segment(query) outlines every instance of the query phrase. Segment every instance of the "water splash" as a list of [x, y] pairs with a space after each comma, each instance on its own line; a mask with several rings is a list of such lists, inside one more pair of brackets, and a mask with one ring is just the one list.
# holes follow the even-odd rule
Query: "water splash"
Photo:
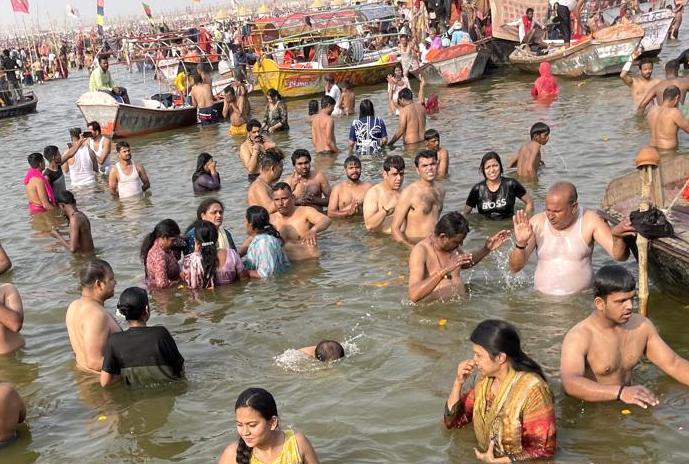
[[[322, 362], [312, 358], [299, 350], [290, 348], [286, 350], [282, 353], [274, 357], [275, 364], [279, 367], [287, 371], [299, 373], [315, 372], [335, 367], [339, 364], [341, 360], [329, 362]], [[364, 332], [350, 338], [346, 339], [341, 343], [345, 352], [345, 359], [361, 353], [361, 348], [354, 342], [363, 337]]]

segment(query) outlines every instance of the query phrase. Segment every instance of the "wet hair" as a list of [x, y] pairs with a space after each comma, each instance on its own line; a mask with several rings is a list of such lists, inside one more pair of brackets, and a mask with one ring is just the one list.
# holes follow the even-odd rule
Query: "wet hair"
[[228, 85], [223, 89], [223, 93], [233, 95], [231, 96], [236, 97], [236, 93], [232, 85]]
[[68, 190], [58, 191], [55, 195], [57, 204], [76, 205], [76, 200], [72, 192]]
[[127, 321], [139, 321], [145, 313], [149, 303], [149, 299], [145, 289], [138, 287], [129, 287], [122, 292], [117, 303], [117, 310], [125, 317]]
[[460, 213], [456, 211], [444, 214], [437, 222], [434, 229], [434, 234], [437, 236], [443, 234], [449, 237], [454, 237], [461, 234], [466, 237], [470, 231], [469, 224], [466, 218]]
[[255, 205], [249, 207], [246, 211], [245, 216], [247, 223], [255, 230], [257, 234], [267, 234], [279, 239], [284, 242], [280, 234], [270, 222], [270, 216], [267, 210], [263, 206]]
[[323, 109], [328, 106], [332, 106], [334, 107], [336, 103], [335, 99], [329, 95], [324, 95], [321, 99], [321, 109]]
[[192, 176], [192, 182], [195, 182], [198, 177], [205, 173], [205, 165], [214, 158], [208, 153], [204, 152], [199, 154], [197, 158], [197, 164], [196, 169]]
[[398, 100], [402, 100], [411, 101], [413, 100], [413, 94], [411, 90], [407, 88], [406, 88], [399, 90], [398, 96]]
[[671, 75], [674, 76], [678, 75], [680, 64], [677, 60], [669, 60], [665, 65], [664, 69], [667, 75]]
[[375, 112], [373, 102], [369, 99], [364, 99], [360, 102], [359, 115], [360, 118], [369, 117], [375, 117]]
[[361, 163], [360, 159], [356, 156], [350, 155], [344, 161], [343, 166], [346, 167], [350, 164], [353, 164], [361, 168]]
[[35, 169], [40, 168], [41, 165], [44, 161], [43, 155], [41, 153], [35, 152], [28, 155], [27, 160], [30, 167]]
[[437, 163], [437, 152], [434, 150], [422, 150], [415, 156], [414, 161], [415, 166], [418, 168], [420, 159], [424, 158], [427, 159], [434, 159]]
[[118, 152], [122, 150], [124, 148], [131, 148], [129, 143], [125, 141], [119, 141], [121, 142], [117, 142], [115, 146], [116, 152]]
[[201, 245], [201, 260], [203, 271], [202, 281], [203, 283], [202, 287], [207, 288], [211, 285], [218, 263], [217, 251], [218, 231], [214, 224], [208, 221], [203, 220], [196, 222], [195, 229], [195, 241]]
[[219, 199], [211, 197], [203, 200], [197, 208], [197, 220], [202, 220], [202, 215], [206, 213], [210, 208], [213, 204], [219, 204], [222, 208], [224, 212], [224, 205]]
[[308, 158], [309, 162], [312, 159], [310, 154], [308, 150], [304, 149], [295, 149], [291, 156], [292, 166], [296, 165], [296, 161], [300, 158], [304, 157]]
[[316, 345], [315, 352], [315, 356], [317, 360], [324, 362], [331, 362], [339, 359], [345, 357], [344, 347], [339, 342], [332, 340], [322, 340]]
[[282, 165], [284, 157], [284, 153], [278, 147], [274, 147], [266, 150], [261, 161], [260, 168], [262, 170], [272, 169], [274, 166]]
[[82, 132], [80, 128], [76, 127], [72, 128], [70, 128], [69, 131], [70, 137], [75, 138], [79, 138]]
[[383, 163], [383, 170], [388, 173], [392, 167], [396, 168], [398, 172], [405, 169], [405, 164], [404, 160], [401, 156], [397, 155], [391, 155], [386, 157]]
[[576, 187], [573, 183], [566, 181], [558, 181], [551, 186], [548, 191], [547, 196], [561, 190], [566, 190], [569, 195], [568, 202], [571, 205], [575, 204], [578, 200], [578, 193]]
[[638, 66], [640, 70], [644, 64], [649, 64], [653, 65], [653, 60], [649, 58], [643, 58], [639, 61]]
[[630, 292], [636, 290], [636, 281], [633, 275], [625, 268], [619, 265], [607, 265], [602, 267], [595, 273], [593, 281], [593, 290], [594, 298], [599, 298], [605, 299], [610, 295], [619, 292]]
[[[277, 406], [273, 397], [267, 390], [256, 387], [245, 389], [239, 396], [235, 404], [235, 411], [243, 407], [247, 407], [252, 409], [259, 413], [267, 422], [278, 416]], [[238, 436], [238, 441], [235, 460], [237, 464], [249, 464], [251, 459], [252, 452], [252, 448], [248, 446], [241, 436]]]
[[[43, 153], [43, 157], [49, 162], [56, 158], [59, 158], [60, 156], [59, 150], [57, 146], [51, 145], [49, 145], [44, 148]], [[57, 160], [60, 161], [62, 160]]]
[[176, 237], [180, 235], [180, 230], [178, 225], [173, 219], [164, 219], [157, 224], [151, 233], [147, 234], [143, 239], [140, 251], [140, 256], [144, 264], [145, 272], [147, 276], [147, 256], [156, 239], [163, 238]]
[[494, 160], [498, 163], [500, 170], [500, 176], [504, 171], [500, 156], [494, 151], [490, 151], [485, 154], [482, 158], [480, 164], [479, 170], [480, 174], [482, 174], [484, 178], [486, 178], [485, 169], [485, 165], [489, 160]]
[[679, 97], [681, 93], [679, 88], [678, 87], [673, 85], [666, 88], [663, 93], [663, 101], [668, 101], [673, 99]]
[[286, 191], [290, 194], [292, 194], [292, 190], [290, 186], [290, 185], [285, 182], [278, 182], [272, 186], [272, 192], [274, 192], [282, 190]]
[[548, 125], [542, 122], [537, 122], [531, 127], [530, 132], [530, 138], [533, 140], [535, 136], [539, 135], [540, 134], [550, 134], [550, 129]]
[[308, 102], [308, 114], [309, 116], [317, 114], [319, 111], [319, 104], [318, 100], [313, 99]]
[[98, 281], [104, 281], [107, 276], [114, 273], [109, 263], [104, 260], [96, 258], [93, 258], [87, 262], [85, 266], [80, 270], [79, 280], [81, 288], [93, 286]]
[[539, 364], [534, 361], [522, 351], [519, 334], [516, 328], [511, 324], [505, 321], [494, 319], [485, 320], [478, 324], [471, 334], [470, 338], [471, 342], [484, 348], [489, 354], [492, 360], [501, 353], [505, 354], [511, 367], [516, 371], [529, 372], [536, 374], [546, 381], [545, 375]]
[[429, 129], [424, 132], [424, 139], [425, 141], [429, 141], [435, 139], [437, 139], [440, 143], [440, 135], [438, 131], [434, 129]]
[[280, 93], [275, 89], [272, 88], [267, 91], [267, 96], [272, 99], [278, 100], [278, 101], [283, 99]]
[[91, 127], [92, 129], [92, 131], [96, 131], [100, 133], [101, 132], [101, 128], [100, 124], [96, 121], [92, 121], [87, 124], [87, 127]]
[[247, 132], [251, 132], [253, 128], [259, 128], [259, 130], [262, 126], [261, 122], [255, 119], [250, 119], [247, 123]]
[[203, 82], [203, 79], [201, 75], [197, 73], [192, 76], [192, 77], [194, 84], [199, 84]]

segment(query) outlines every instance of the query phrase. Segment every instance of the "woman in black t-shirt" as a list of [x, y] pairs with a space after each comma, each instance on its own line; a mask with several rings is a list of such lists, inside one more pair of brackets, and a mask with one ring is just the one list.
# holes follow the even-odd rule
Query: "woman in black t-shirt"
[[125, 316], [129, 327], [127, 331], [111, 334], [106, 345], [100, 379], [101, 386], [106, 387], [123, 379], [127, 385], [143, 385], [181, 379], [183, 375], [184, 359], [178, 351], [175, 341], [165, 327], [159, 326], [146, 327], [146, 323], [150, 316], [147, 292], [140, 287], [129, 287], [121, 295], [117, 306], [120, 313]]
[[514, 214], [515, 199], [519, 198], [525, 205], [525, 211], [529, 216], [533, 211], [533, 201], [522, 185], [514, 179], [502, 176], [503, 170], [501, 160], [498, 154], [494, 152], [488, 152], [483, 156], [480, 166], [480, 171], [485, 180], [473, 186], [466, 201], [463, 213], [466, 217], [475, 208], [483, 215], [491, 219], [499, 220], [511, 218]]

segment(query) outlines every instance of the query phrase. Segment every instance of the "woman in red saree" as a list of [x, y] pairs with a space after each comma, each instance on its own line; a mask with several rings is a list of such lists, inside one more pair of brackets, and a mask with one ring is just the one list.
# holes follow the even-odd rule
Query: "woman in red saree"
[[539, 76], [535, 81], [531, 90], [531, 96], [535, 98], [551, 98], [559, 95], [559, 86], [556, 79], [551, 72], [551, 67], [550, 63], [542, 62], [539, 67]]
[[[500, 320], [487, 320], [480, 323], [473, 331], [470, 338], [473, 343], [474, 359], [463, 361], [459, 364], [454, 384], [446, 404], [444, 422], [446, 428], [460, 428], [472, 421], [478, 444], [475, 454], [480, 461], [491, 463], [504, 463], [532, 459], [553, 457], [556, 447], [556, 428], [553, 398], [540, 366], [521, 350], [518, 332], [511, 324]], [[481, 373], [473, 388], [462, 394], [462, 386], [475, 368]]]

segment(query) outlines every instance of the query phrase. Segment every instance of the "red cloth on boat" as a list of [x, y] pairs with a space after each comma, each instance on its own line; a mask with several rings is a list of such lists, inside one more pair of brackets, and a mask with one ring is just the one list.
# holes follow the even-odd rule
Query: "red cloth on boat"
[[434, 94], [429, 97], [426, 102], [422, 104], [426, 110], [426, 113], [430, 115], [433, 114], [437, 113], [439, 110], [439, 103], [438, 96]]
[[[681, 194], [683, 198], [689, 201], [689, 184], [687, 184], [683, 189]], [[687, 179], [688, 183], [689, 181], [689, 176]]]
[[205, 53], [209, 53], [211, 49], [211, 44], [212, 38], [208, 30], [202, 27], [199, 31], [198, 44], [199, 48], [205, 52]]
[[550, 97], [559, 95], [559, 86], [555, 77], [552, 75], [550, 63], [542, 62], [539, 67], [539, 73], [540, 77], [536, 79], [531, 90], [531, 96], [535, 98]]
[[524, 26], [524, 34], [526, 35], [530, 32], [533, 27], [533, 21], [529, 20], [527, 16], [525, 15], [523, 16], [522, 17], [522, 22]]

